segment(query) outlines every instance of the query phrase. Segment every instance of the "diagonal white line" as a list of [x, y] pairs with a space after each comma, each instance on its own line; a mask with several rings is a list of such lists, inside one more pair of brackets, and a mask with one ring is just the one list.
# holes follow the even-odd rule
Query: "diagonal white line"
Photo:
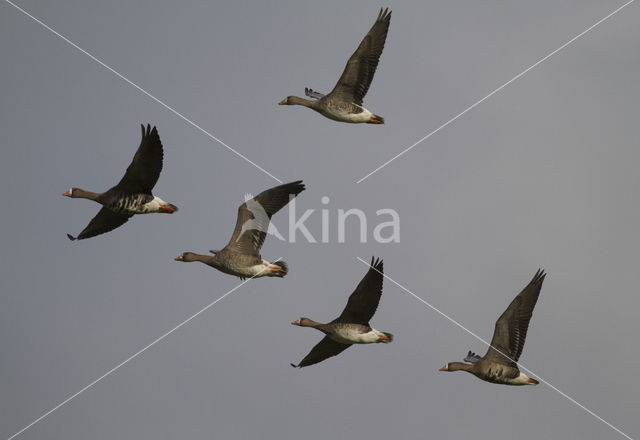
[[[217, 299], [170, 330], [111, 369], [104, 374], [81, 389], [42, 415], [8, 438], [7, 440], [13, 439], [49, 415], [104, 379], [135, 358], [182, 327], [226, 297], [262, 273], [266, 267], [255, 275], [247, 279]], [[280, 261], [283, 257], [279, 257], [274, 263]]]
[[384, 277], [403, 290], [445, 318], [471, 335], [486, 345], [493, 348], [501, 354], [513, 362], [519, 365], [520, 368], [528, 372], [539, 379], [539, 381], [545, 384], [594, 417], [615, 431], [629, 440], [633, 440], [631, 437], [574, 399], [562, 391], [522, 364], [518, 363], [476, 334], [455, 320], [408, 289], [385, 274], [372, 267], [368, 262], [358, 256], [357, 259], [367, 266], [372, 268], [378, 272]]
[[511, 79], [494, 90], [490, 93], [467, 108], [438, 127], [413, 144], [391, 158], [356, 182], [358, 184], [366, 179], [412, 149], [456, 120], [468, 112], [524, 75], [569, 45], [629, 5], [636, 0], [630, 0], [577, 35], [558, 48], [539, 60], [535, 63]]
[[282, 181], [260, 166], [206, 130], [201, 127], [185, 116], [126, 77], [114, 69], [55, 30], [14, 3], [9, 0], [4, 0], [9, 4], [69, 44], [120, 78], [164, 107], [168, 110], [188, 123], [212, 139], [216, 141], [238, 156], [278, 182], [283, 183]]

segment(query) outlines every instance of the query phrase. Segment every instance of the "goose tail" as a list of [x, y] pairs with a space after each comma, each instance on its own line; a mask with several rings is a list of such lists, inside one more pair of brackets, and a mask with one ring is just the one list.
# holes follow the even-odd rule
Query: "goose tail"
[[288, 266], [286, 262], [282, 261], [276, 261], [278, 262], [274, 262], [270, 263], [269, 267], [271, 270], [271, 276], [284, 277], [288, 272]]

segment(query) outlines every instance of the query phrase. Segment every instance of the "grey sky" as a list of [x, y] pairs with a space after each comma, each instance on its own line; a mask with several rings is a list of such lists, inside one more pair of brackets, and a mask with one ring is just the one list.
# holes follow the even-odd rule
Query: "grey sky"
[[[632, 5], [361, 184], [354, 182], [625, 2], [611, 0], [407, 2], [326, 1], [256, 2], [42, 2], [22, 0], [19, 5], [285, 182], [303, 178], [308, 189], [297, 198], [297, 210], [317, 209], [306, 225], [319, 238], [321, 208], [330, 209], [331, 244], [287, 243], [268, 238], [262, 252], [267, 259], [282, 257], [291, 265], [287, 278], [252, 280], [199, 317], [21, 435], [20, 439], [298, 438], [593, 439], [622, 437], [545, 385], [521, 388], [490, 385], [469, 375], [437, 372], [445, 362], [462, 359], [469, 349], [483, 354], [487, 347], [387, 281], [373, 325], [396, 336], [393, 344], [355, 347], [316, 366], [294, 371], [288, 364], [299, 361], [321, 337], [319, 332], [289, 325], [301, 315], [324, 321], [336, 317], [367, 268], [355, 257], [381, 256], [388, 275], [487, 340], [499, 315], [540, 266], [548, 271], [520, 362], [634, 438], [640, 437], [638, 367], [640, 363], [637, 277], [640, 243], [638, 116], [640, 56], [640, 6]], [[226, 245], [245, 192], [257, 193], [277, 183], [3, 1], [0, 5], [0, 134], [3, 201], [0, 318], [0, 436], [6, 438], [235, 286], [240, 281], [202, 265], [173, 262], [181, 251], [205, 252]], [[103, 236], [71, 244], [64, 233], [78, 234], [100, 207], [92, 202], [61, 197], [71, 185], [102, 192], [120, 179], [139, 142], [139, 123], [156, 125], [165, 148], [164, 168], [154, 192], [181, 207], [177, 214], [142, 216]], [[330, 92], [352, 52], [373, 22], [381, 5], [393, 9], [389, 38], [364, 106], [385, 118], [386, 126], [339, 124], [306, 109], [276, 105], [287, 95], [302, 95], [305, 87]], [[369, 215], [369, 238], [380, 208], [394, 208], [401, 216], [400, 244], [359, 243], [355, 222], [349, 226], [346, 244], [337, 244], [337, 209], [360, 208]], [[287, 229], [287, 209], [273, 218], [281, 232]]]

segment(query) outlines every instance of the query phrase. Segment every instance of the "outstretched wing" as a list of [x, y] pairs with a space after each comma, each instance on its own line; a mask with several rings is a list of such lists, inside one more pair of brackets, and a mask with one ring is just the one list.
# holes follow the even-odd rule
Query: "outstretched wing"
[[356, 50], [348, 61], [342, 74], [331, 94], [343, 101], [354, 103], [358, 105], [362, 105], [363, 99], [367, 92], [374, 76], [379, 60], [385, 44], [386, 38], [390, 23], [391, 12], [386, 9], [381, 9], [375, 22]]
[[365, 275], [349, 298], [346, 306], [340, 316], [332, 322], [338, 322], [360, 324], [367, 325], [377, 309], [382, 293], [383, 279], [383, 261], [372, 257], [370, 269]]
[[125, 173], [122, 179], [116, 186], [120, 191], [127, 193], [138, 193], [151, 194], [161, 172], [163, 163], [163, 148], [155, 125], [152, 129], [149, 123], [146, 128], [141, 124], [142, 136], [141, 143]]
[[312, 98], [317, 99], [319, 99], [325, 96], [324, 94], [317, 92], [309, 88], [305, 88], [305, 95]]
[[264, 191], [241, 205], [238, 209], [238, 214], [235, 228], [227, 248], [233, 251], [249, 255], [259, 255], [260, 251], [265, 239], [271, 217], [288, 203], [292, 198], [296, 196], [306, 188], [301, 180], [281, 185]]
[[69, 234], [66, 235], [72, 240], [90, 238], [110, 231], [118, 227], [127, 222], [132, 215], [119, 214], [107, 208], [103, 207], [78, 236], [74, 237]]
[[466, 362], [473, 363], [471, 364], [478, 362], [481, 358], [480, 356], [470, 351], [469, 350], [468, 354], [463, 360]]
[[517, 362], [523, 350], [529, 323], [540, 292], [542, 284], [546, 275], [543, 270], [539, 269], [531, 281], [515, 298], [496, 322], [493, 336], [490, 347], [485, 357], [495, 362], [517, 368]]
[[326, 336], [317, 344], [313, 348], [298, 365], [290, 364], [294, 367], [300, 368], [318, 363], [326, 359], [337, 355], [352, 345], [350, 344], [344, 344], [337, 342]]

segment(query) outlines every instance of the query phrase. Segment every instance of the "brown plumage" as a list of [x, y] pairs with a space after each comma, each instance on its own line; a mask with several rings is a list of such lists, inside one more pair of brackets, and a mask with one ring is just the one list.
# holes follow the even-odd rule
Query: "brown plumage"
[[367, 93], [377, 68], [385, 43], [390, 23], [391, 11], [381, 8], [378, 16], [375, 22], [356, 50], [349, 59], [342, 74], [333, 90], [327, 95], [332, 98], [339, 99], [344, 102], [350, 101], [358, 105], [362, 105], [364, 97]]
[[341, 122], [383, 124], [385, 119], [362, 107], [363, 100], [371, 84], [383, 50], [390, 23], [391, 11], [387, 9], [381, 9], [375, 22], [358, 47], [349, 59], [342, 74], [333, 90], [329, 94], [324, 95], [309, 89], [305, 89], [306, 95], [317, 100], [308, 100], [294, 96], [290, 96], [281, 101], [279, 105], [301, 105], [312, 109], [331, 119]]
[[522, 352], [524, 345], [530, 320], [546, 275], [543, 270], [538, 270], [531, 281], [514, 299], [496, 322], [491, 345], [484, 357], [479, 357], [470, 351], [464, 360], [471, 364], [456, 362], [448, 363], [439, 370], [444, 371], [452, 371], [463, 370], [471, 373], [483, 380], [494, 383], [513, 385], [534, 385], [538, 383], [535, 379], [529, 378], [518, 370], [517, 362]]
[[119, 183], [104, 193], [95, 193], [77, 188], [73, 188], [62, 195], [73, 198], [83, 198], [95, 201], [104, 206], [84, 230], [76, 238], [69, 234], [66, 235], [72, 240], [88, 238], [108, 232], [122, 225], [135, 214], [140, 214], [156, 212], [165, 213], [172, 213], [178, 210], [176, 206], [165, 202], [151, 193], [158, 179], [163, 165], [163, 148], [155, 125], [152, 129], [149, 123], [146, 128], [141, 124], [142, 139], [132, 161]]
[[383, 264], [382, 260], [372, 258], [370, 268], [349, 298], [346, 306], [338, 318], [327, 324], [318, 323], [308, 318], [303, 317], [291, 323], [303, 327], [311, 327], [323, 332], [327, 335], [310, 351], [298, 365], [290, 364], [294, 367], [304, 367], [318, 363], [330, 357], [337, 355], [355, 343], [385, 343], [392, 342], [393, 334], [377, 331], [368, 324], [377, 309], [382, 294], [383, 276]]
[[286, 205], [294, 197], [304, 190], [305, 187], [301, 180], [277, 186], [264, 191], [239, 206], [238, 211], [236, 225], [229, 243], [220, 251], [210, 251], [216, 255], [203, 255], [190, 252], [185, 252], [174, 259], [183, 262], [199, 261], [223, 272], [243, 278], [269, 276], [284, 277], [288, 271], [287, 264], [283, 261], [269, 262], [261, 258], [260, 251], [266, 237], [271, 217]]

